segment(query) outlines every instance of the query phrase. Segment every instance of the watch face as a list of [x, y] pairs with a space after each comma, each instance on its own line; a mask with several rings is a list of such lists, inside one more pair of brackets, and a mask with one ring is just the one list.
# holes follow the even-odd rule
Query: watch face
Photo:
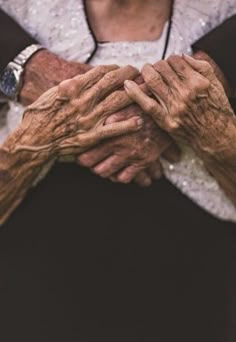
[[18, 82], [17, 81], [16, 76], [13, 70], [9, 68], [8, 68], [4, 70], [0, 77], [0, 89], [2, 93], [8, 97], [12, 98], [15, 97], [15, 96], [17, 92], [17, 86]]

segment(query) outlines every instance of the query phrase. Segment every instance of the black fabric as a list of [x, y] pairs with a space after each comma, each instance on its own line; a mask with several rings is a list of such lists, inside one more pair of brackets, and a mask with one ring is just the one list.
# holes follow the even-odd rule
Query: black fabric
[[197, 51], [201, 50], [205, 52], [216, 62], [223, 72], [226, 78], [230, 81], [232, 85], [236, 85], [236, 30], [236, 15], [225, 21], [222, 25], [218, 27], [202, 38], [193, 45], [193, 50]]
[[[222, 222], [212, 217], [196, 206], [164, 179], [148, 189], [142, 189], [135, 186], [123, 186], [103, 180], [74, 165], [57, 165], [48, 176], [26, 199], [0, 231], [0, 341], [9, 342], [21, 341], [28, 342], [92, 342], [96, 341], [163, 342], [235, 342], [236, 302], [235, 296], [236, 282], [236, 224]], [[0, 24], [3, 33], [0, 38], [0, 70], [23, 49], [34, 42], [21, 28], [0, 11]], [[228, 50], [230, 44], [220, 45], [217, 37], [216, 47], [219, 52], [216, 58]], [[230, 60], [225, 68], [226, 72], [232, 67], [230, 74], [234, 72], [235, 67]], [[219, 58], [218, 64], [223, 68]], [[224, 58], [230, 55], [225, 53]]]
[[6, 342], [21, 340], [27, 342], [92, 342], [96, 341], [163, 342], [229, 342], [234, 341], [235, 309], [235, 304], [236, 224], [220, 222], [197, 207], [164, 179], [147, 189], [142, 189], [134, 185], [124, 186], [108, 182], [75, 165], [57, 165], [48, 176], [27, 198], [1, 230], [0, 235], [0, 340]]
[[230, 101], [231, 105], [235, 112], [236, 114], [236, 98], [234, 97], [235, 98], [230, 98]]
[[5, 68], [7, 64], [11, 61], [24, 49], [28, 46], [32, 45], [32, 44], [36, 43], [35, 39], [34, 39], [27, 33], [11, 18], [4, 12], [0, 9], [0, 26], [1, 30], [0, 41], [0, 72]]

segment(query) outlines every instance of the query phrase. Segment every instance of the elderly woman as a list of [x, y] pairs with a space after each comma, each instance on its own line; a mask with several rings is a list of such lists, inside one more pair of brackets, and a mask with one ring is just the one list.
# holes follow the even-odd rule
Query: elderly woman
[[[20, 336], [26, 341], [54, 340], [59, 341], [92, 341], [99, 338], [105, 341], [155, 341], [159, 339], [163, 341], [212, 341], [230, 340], [231, 298], [229, 292], [233, 286], [231, 280], [235, 257], [235, 225], [227, 221], [235, 221], [234, 196], [228, 193], [222, 174], [211, 171], [218, 165], [215, 160], [210, 169], [208, 161], [190, 140], [180, 139], [162, 121], [165, 113], [172, 115], [183, 114], [184, 105], [182, 95], [177, 97], [179, 88], [186, 92], [190, 106], [197, 101], [187, 93], [194, 72], [187, 81], [177, 79], [176, 73], [170, 75], [173, 79], [171, 87], [157, 86], [159, 75], [151, 68], [155, 84], [150, 83], [150, 65], [147, 74], [143, 71], [148, 90], [157, 94], [160, 104], [152, 99], [152, 106], [145, 105], [133, 89], [126, 92], [151, 115], [143, 115], [143, 110], [132, 102], [124, 92], [113, 95], [116, 110], [105, 107], [109, 114], [104, 122], [109, 125], [138, 114], [144, 121], [142, 128], [134, 133], [110, 139], [83, 153], [80, 149], [81, 138], [70, 146], [60, 145], [51, 120], [43, 121], [47, 114], [47, 97], [26, 111], [22, 128], [33, 119], [36, 129], [31, 125], [33, 140], [23, 139], [15, 146], [15, 132], [21, 121], [22, 105], [11, 103], [3, 128], [4, 152], [13, 157], [26, 154], [32, 158], [47, 156], [38, 163], [40, 167], [49, 161], [67, 152], [80, 153], [79, 162], [103, 177], [127, 183], [147, 169], [144, 179], [149, 175], [149, 168], [175, 140], [182, 149], [181, 161], [175, 165], [161, 160], [166, 178], [146, 190], [131, 186], [122, 186], [108, 182], [73, 165], [57, 165], [43, 182], [27, 198], [4, 225], [0, 241], [2, 286], [1, 309], [4, 314], [1, 332], [2, 340], [15, 340]], [[133, 1], [52, 1], [9, 0], [0, 4], [9, 14], [50, 51], [40, 51], [28, 65], [34, 76], [20, 94], [37, 93], [42, 78], [49, 78], [46, 69], [50, 63], [37, 64], [44, 53], [60, 59], [83, 62], [89, 61], [92, 66], [104, 64], [134, 65], [140, 68], [147, 62], [152, 64], [172, 54], [188, 53], [192, 43], [235, 12], [235, 2], [177, 0], [173, 2], [164, 0]], [[203, 121], [208, 117], [201, 104], [211, 100], [212, 89], [205, 90], [209, 82], [205, 76], [203, 91], [199, 93]], [[32, 173], [26, 164], [26, 178], [19, 188], [29, 187], [38, 172]], [[81, 127], [63, 125], [63, 114], [56, 110], [56, 114], [70, 139], [70, 131]], [[172, 104], [166, 94], [172, 91], [181, 111], [170, 111]], [[232, 114], [221, 86], [217, 82], [216, 87], [228, 110]], [[56, 144], [51, 145], [43, 138], [48, 129]], [[114, 82], [114, 77], [106, 77], [101, 92]], [[138, 129], [136, 120], [126, 122], [127, 128]], [[12, 184], [22, 177], [12, 173]], [[169, 78], [167, 63], [162, 78]], [[81, 106], [71, 119], [81, 115]], [[16, 171], [22, 164], [21, 160], [16, 160]], [[192, 134], [190, 124], [185, 137]], [[194, 77], [201, 78], [201, 74], [195, 71]], [[202, 141], [198, 135], [191, 141]], [[41, 120], [34, 122], [37, 112]], [[229, 164], [227, 169], [231, 174], [233, 169]], [[122, 106], [132, 104], [121, 112]], [[220, 106], [217, 113], [223, 118]], [[8, 186], [9, 194], [16, 193]], [[20, 194], [14, 206], [22, 199]], [[62, 106], [70, 106], [68, 101]], [[39, 133], [42, 140], [37, 141]], [[121, 82], [114, 89], [119, 89]], [[144, 100], [150, 102], [149, 96]], [[121, 111], [111, 116], [117, 110]]]

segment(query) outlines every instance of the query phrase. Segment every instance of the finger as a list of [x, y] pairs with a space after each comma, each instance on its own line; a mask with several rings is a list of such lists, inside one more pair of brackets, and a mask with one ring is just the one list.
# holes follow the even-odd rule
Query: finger
[[135, 178], [141, 170], [142, 169], [138, 166], [132, 165], [126, 168], [117, 175], [117, 180], [122, 183], [127, 184], [131, 182], [131, 181], [135, 179]]
[[169, 87], [172, 88], [178, 89], [179, 85], [179, 79], [176, 73], [175, 72], [168, 63], [167, 61], [159, 61], [159, 62], [153, 65], [154, 69], [160, 74], [162, 78]]
[[[143, 112], [141, 108], [136, 104], [132, 104], [132, 105], [127, 107], [120, 111], [115, 113], [108, 117], [107, 121], [106, 119], [106, 124], [114, 123], [115, 122], [119, 122], [124, 120], [138, 115], [142, 116]], [[128, 97], [126, 93], [125, 93], [127, 97]]]
[[151, 185], [152, 183], [151, 177], [149, 175], [146, 171], [140, 171], [142, 172], [138, 173], [134, 180], [135, 183], [142, 187], [146, 187]]
[[165, 116], [165, 113], [162, 107], [158, 102], [147, 95], [143, 92], [137, 84], [131, 81], [126, 81], [125, 84], [125, 89], [129, 97], [139, 105], [143, 110], [143, 111], [151, 116], [155, 122], [157, 122], [160, 127], [163, 128], [163, 124]]
[[126, 66], [110, 72], [109, 72], [97, 83], [87, 92], [86, 96], [89, 100], [94, 99], [94, 103], [98, 103], [103, 99], [116, 90], [117, 90], [122, 87], [123, 87], [124, 81], [127, 79], [133, 80], [139, 73], [137, 69], [133, 67], [129, 66]]
[[107, 125], [99, 127], [93, 131], [86, 133], [80, 134], [80, 142], [81, 146], [86, 147], [88, 147], [97, 144], [104, 139], [113, 137], [137, 131], [138, 130], [142, 127], [143, 123], [143, 119], [142, 119], [138, 117], [133, 117], [133, 118], [120, 122]]
[[213, 67], [207, 61], [196, 59], [188, 55], [183, 55], [183, 59], [196, 71], [200, 73], [202, 75], [207, 78], [211, 81], [215, 80], [216, 77], [214, 71]]
[[[121, 110], [123, 110], [132, 103], [132, 101], [129, 97], [125, 91], [124, 91], [119, 90], [115, 91], [110, 95], [106, 97], [103, 101], [96, 105], [93, 111], [92, 109], [94, 106], [93, 102], [90, 100], [89, 106], [87, 102], [86, 106], [90, 108], [90, 112], [85, 118], [79, 119], [91, 122], [94, 122], [101, 121], [105, 124], [107, 124], [107, 118], [111, 116], [113, 114]], [[127, 117], [124, 118], [127, 119]], [[114, 119], [113, 122], [115, 122]]]
[[106, 121], [106, 124], [111, 124], [117, 122], [123, 121], [123, 120], [127, 119], [126, 114], [123, 110], [122, 112], [111, 114], [113, 115], [110, 115]]
[[106, 66], [99, 66], [92, 69], [82, 75], [79, 75], [71, 79], [66, 80], [61, 82], [58, 87], [59, 87], [59, 92], [61, 97], [77, 98], [78, 97], [87, 89], [91, 87], [102, 79], [106, 74], [119, 68], [117, 65], [110, 65]]
[[194, 69], [185, 61], [183, 57], [175, 55], [171, 55], [167, 60], [167, 61], [170, 66], [174, 71], [178, 77], [180, 81], [189, 81], [190, 76], [194, 74], [195, 74]]
[[165, 107], [167, 106], [165, 105], [166, 101], [169, 101], [170, 94], [170, 90], [169, 86], [165, 83], [160, 73], [156, 71], [152, 65], [148, 64], [146, 64], [143, 68], [141, 73], [144, 79], [146, 85], [151, 91], [161, 104], [164, 108]]
[[176, 163], [180, 161], [181, 157], [181, 151], [179, 147], [174, 143], [173, 143], [163, 152], [162, 157], [171, 163]]
[[207, 97], [207, 91], [209, 87], [210, 83], [210, 81], [199, 72], [197, 71], [188, 63], [186, 61], [183, 57], [177, 56], [172, 56], [168, 58], [168, 62], [171, 66], [176, 72], [182, 80], [182, 89], [180, 86], [179, 91], [180, 93], [185, 94], [188, 102], [189, 98], [189, 91], [191, 92], [192, 90], [192, 96], [199, 95], [202, 97]]
[[93, 168], [93, 170], [96, 174], [102, 176], [100, 177], [106, 178], [110, 177], [119, 171], [124, 167], [125, 163], [125, 161], [123, 157], [112, 155], [105, 160], [100, 163]]
[[156, 180], [160, 179], [161, 178], [163, 173], [162, 170], [161, 164], [159, 160], [151, 164], [147, 170], [148, 173], [151, 179]]
[[82, 166], [90, 168], [96, 165], [102, 161], [109, 157], [110, 154], [109, 147], [106, 145], [103, 146], [99, 146], [92, 149], [82, 154], [77, 157], [77, 162]]

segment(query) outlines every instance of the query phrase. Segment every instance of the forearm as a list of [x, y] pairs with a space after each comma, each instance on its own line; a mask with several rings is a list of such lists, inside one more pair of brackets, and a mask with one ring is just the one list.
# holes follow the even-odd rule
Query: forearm
[[21, 125], [18, 130], [8, 137], [4, 144], [0, 148], [0, 224], [4, 223], [4, 222], [21, 202], [24, 198], [27, 192], [31, 187], [34, 181], [38, 175], [42, 167], [49, 159], [49, 153], [35, 153], [21, 150], [17, 151], [20, 141], [27, 145], [32, 145], [36, 135], [32, 133], [25, 133], [25, 128]]
[[[230, 123], [226, 129], [218, 132], [217, 136], [211, 139], [211, 144], [209, 143], [207, 148], [202, 147], [198, 148], [197, 146], [196, 150], [204, 162], [205, 166], [209, 172], [217, 181], [220, 186], [235, 205], [236, 207], [236, 118], [230, 122]], [[217, 140], [220, 141], [220, 145], [217, 146]]]
[[[204, 161], [205, 165], [208, 170], [218, 182], [221, 187], [236, 206], [236, 127], [235, 129], [235, 135], [231, 133], [234, 129], [233, 124], [230, 131], [230, 136], [232, 136], [231, 142], [227, 143], [228, 151], [222, 151], [222, 153], [218, 153], [214, 154], [209, 158], [208, 154], [200, 153]], [[232, 86], [226, 78], [223, 72], [213, 59], [206, 53], [202, 51], [197, 51], [194, 55], [195, 59], [204, 60], [211, 64], [217, 77], [222, 84], [228, 97], [232, 96], [233, 90]], [[199, 47], [201, 47], [201, 40], [199, 43]], [[204, 39], [202, 43], [204, 44]], [[230, 149], [233, 148], [233, 151]]]
[[[236, 207], [236, 152], [230, 161], [229, 159], [226, 163], [226, 161], [219, 160], [211, 161], [212, 162], [207, 161], [206, 160], [205, 165], [208, 170], [218, 182], [220, 186], [224, 191], [226, 194], [234, 204]], [[236, 142], [235, 145], [236, 147]]]

